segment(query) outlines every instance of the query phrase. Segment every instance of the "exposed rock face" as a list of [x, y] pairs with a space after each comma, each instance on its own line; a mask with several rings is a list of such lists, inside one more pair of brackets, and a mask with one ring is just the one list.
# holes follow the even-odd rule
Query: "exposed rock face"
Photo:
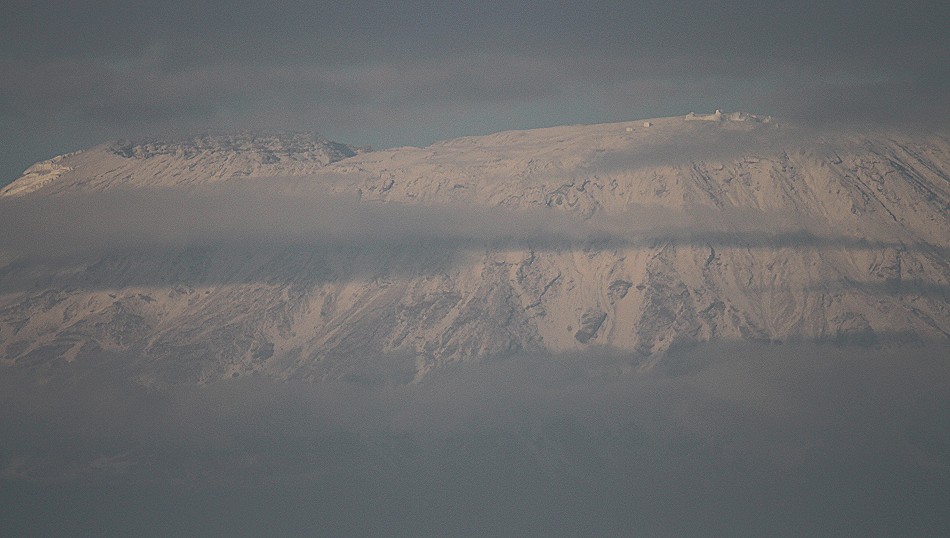
[[[721, 339], [781, 342], [804, 340], [880, 346], [950, 338], [950, 140], [946, 136], [875, 133], [808, 136], [774, 122], [686, 122], [680, 117], [620, 124], [555, 128], [450, 140], [425, 148], [403, 148], [356, 155], [327, 165], [351, 150], [307, 143], [280, 151], [236, 144], [231, 150], [186, 146], [146, 145], [99, 148], [61, 162], [73, 169], [39, 186], [36, 194], [107, 188], [127, 176], [144, 185], [189, 183], [230, 177], [237, 168], [261, 175], [273, 153], [285, 175], [304, 171], [329, 192], [358, 194], [363, 203], [390, 202], [436, 206], [447, 204], [559, 212], [638, 231], [606, 240], [594, 238], [562, 246], [524, 242], [500, 246], [488, 244], [460, 253], [441, 249], [279, 247], [246, 254], [221, 247], [183, 249], [151, 258], [118, 253], [50, 275], [19, 259], [0, 269], [0, 352], [5, 363], [29, 368], [60, 369], [113, 351], [139, 357], [130, 368], [146, 382], [208, 381], [258, 372], [283, 378], [393, 377], [409, 381], [447, 363], [529, 352], [573, 352], [597, 345], [627, 353], [642, 366], [653, 364], [672, 346]], [[659, 214], [682, 220], [681, 227], [651, 228], [651, 219]], [[126, 163], [123, 172], [83, 174]]]

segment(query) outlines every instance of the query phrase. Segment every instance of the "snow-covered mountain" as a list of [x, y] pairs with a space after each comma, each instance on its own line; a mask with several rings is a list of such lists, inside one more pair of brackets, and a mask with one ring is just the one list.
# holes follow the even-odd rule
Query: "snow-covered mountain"
[[600, 232], [552, 240], [516, 227], [508, 238], [495, 234], [408, 243], [346, 241], [280, 244], [251, 250], [225, 244], [173, 246], [158, 253], [123, 249], [58, 265], [13, 257], [0, 270], [0, 350], [4, 364], [64, 372], [104, 356], [118, 356], [143, 382], [205, 382], [257, 373], [283, 378], [418, 378], [447, 363], [504, 356], [518, 352], [567, 353], [600, 348], [630, 355], [631, 363], [648, 368], [677, 346], [714, 340], [823, 341], [866, 346], [909, 345], [950, 339], [950, 139], [944, 134], [839, 131], [816, 133], [751, 115], [733, 113], [509, 132], [444, 141], [425, 148], [401, 148], [364, 153], [318, 138], [206, 138], [183, 144], [111, 144], [37, 164], [1, 193], [37, 197], [142, 186], [186, 187], [237, 176], [306, 176], [306, 180], [281, 189], [327, 192], [360, 199], [357, 206], [504, 212], [508, 215], [555, 215]]

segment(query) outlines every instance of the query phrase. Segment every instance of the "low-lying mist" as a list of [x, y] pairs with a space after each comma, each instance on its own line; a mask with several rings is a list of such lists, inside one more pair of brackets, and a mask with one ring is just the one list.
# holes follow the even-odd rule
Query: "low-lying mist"
[[[914, 248], [894, 237], [874, 236], [872, 229], [862, 238], [834, 234], [802, 215], [786, 210], [763, 211], [738, 207], [713, 208], [700, 205], [678, 208], [632, 203], [622, 212], [598, 213], [593, 219], [545, 207], [517, 210], [468, 204], [425, 205], [358, 201], [358, 197], [329, 193], [301, 178], [268, 179], [266, 184], [239, 181], [189, 190], [146, 188], [71, 195], [68, 200], [58, 197], [29, 197], [0, 199], [0, 228], [10, 231], [0, 236], [0, 264], [18, 259], [51, 261], [95, 257], [133, 249], [142, 256], [182, 249], [216, 247], [245, 251], [273, 250], [286, 247], [392, 249], [420, 247], [452, 251], [479, 250], [489, 245], [498, 248], [532, 248], [541, 250], [577, 246], [649, 247], [666, 241], [720, 246], [779, 247]], [[944, 250], [942, 245], [924, 245], [931, 249]]]
[[222, 246], [252, 249], [281, 247], [290, 245], [325, 246], [350, 245], [376, 247], [386, 245], [407, 246], [423, 241], [459, 250], [492, 243], [510, 247], [533, 245], [542, 248], [590, 240], [650, 243], [670, 237], [687, 238], [688, 230], [726, 233], [800, 232], [802, 224], [788, 216], [738, 208], [715, 210], [699, 208], [684, 210], [633, 204], [624, 214], [600, 215], [593, 221], [544, 207], [514, 211], [496, 207], [455, 204], [431, 205], [361, 202], [356, 197], [329, 193], [301, 178], [268, 179], [266, 184], [236, 181], [231, 184], [207, 186], [193, 190], [148, 188], [71, 195], [68, 201], [58, 197], [31, 197], [0, 199], [0, 226], [11, 232], [0, 237], [0, 253], [29, 258], [43, 258], [96, 255], [133, 248], [145, 251], [175, 248]]
[[605, 351], [575, 356], [520, 356], [446, 368], [415, 384], [287, 383], [252, 377], [208, 385], [145, 389], [104, 371], [39, 385], [19, 371], [4, 370], [0, 386], [0, 535], [316, 534], [321, 535], [582, 535], [935, 535], [950, 526], [950, 365], [946, 346], [889, 351], [806, 344], [764, 345], [725, 343], [675, 351], [655, 371], [639, 371], [626, 357]]

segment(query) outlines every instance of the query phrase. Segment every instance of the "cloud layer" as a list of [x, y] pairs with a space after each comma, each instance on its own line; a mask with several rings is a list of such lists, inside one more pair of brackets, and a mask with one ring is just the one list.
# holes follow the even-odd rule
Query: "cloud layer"
[[896, 353], [807, 345], [705, 345], [673, 356], [669, 372], [633, 372], [623, 356], [599, 355], [513, 358], [446, 370], [417, 385], [373, 387], [342, 383], [311, 385], [282, 384], [256, 379], [148, 393], [114, 378], [114, 364], [69, 381], [39, 386], [11, 371], [0, 377], [0, 495], [5, 507], [0, 530], [15, 535], [29, 530], [55, 534], [275, 534], [516, 534], [785, 535], [859, 533], [866, 535], [937, 534], [950, 523], [945, 507], [950, 498], [950, 431], [946, 349], [909, 348]]
[[[621, 214], [604, 214], [593, 220], [546, 208], [514, 211], [502, 208], [454, 205], [428, 206], [360, 201], [354, 196], [329, 195], [303, 178], [276, 179], [265, 183], [236, 181], [192, 190], [160, 189], [117, 189], [101, 193], [75, 194], [67, 199], [46, 196], [0, 199], [0, 228], [9, 232], [0, 236], [0, 261], [88, 258], [135, 249], [144, 256], [165, 250], [221, 246], [240, 251], [272, 250], [292, 246], [319, 248], [347, 247], [362, 250], [389, 250], [417, 247], [461, 252], [489, 247], [519, 249], [647, 247], [670, 240], [682, 244], [781, 248], [785, 247], [912, 248], [916, 245], [885, 237], [858, 238], [830, 235], [824, 230], [815, 230], [798, 215], [779, 211], [765, 212], [751, 209], [690, 207], [682, 210], [652, 205], [633, 204]], [[943, 249], [941, 245], [920, 245], [932, 249]]]

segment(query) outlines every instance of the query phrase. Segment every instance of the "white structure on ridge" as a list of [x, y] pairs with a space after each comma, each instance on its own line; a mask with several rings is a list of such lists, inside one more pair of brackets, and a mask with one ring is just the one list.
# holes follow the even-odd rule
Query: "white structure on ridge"
[[724, 114], [718, 109], [712, 114], [708, 114], [704, 115], [691, 112], [686, 115], [685, 121], [708, 121], [721, 122], [725, 121], [738, 122], [750, 122], [771, 123], [771, 116], [763, 117], [738, 111]]
[[714, 114], [700, 115], [691, 112], [686, 115], [686, 121], [722, 121], [723, 115], [720, 110], [717, 109]]

